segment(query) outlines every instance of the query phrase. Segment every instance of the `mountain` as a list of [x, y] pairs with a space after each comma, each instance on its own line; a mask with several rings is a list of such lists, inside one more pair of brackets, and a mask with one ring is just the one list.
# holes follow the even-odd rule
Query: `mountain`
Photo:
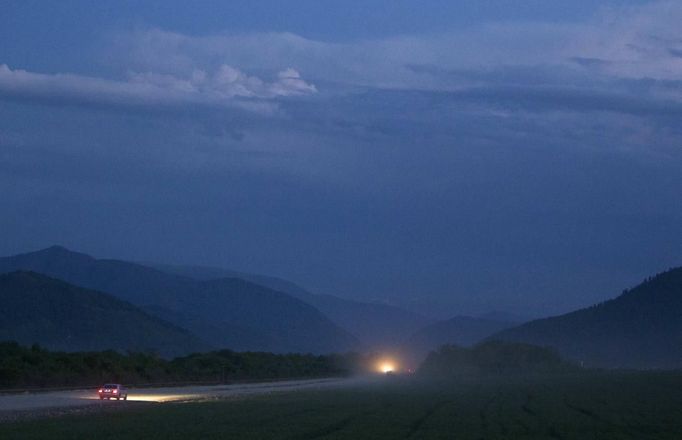
[[208, 280], [226, 277], [236, 277], [286, 293], [314, 306], [335, 323], [355, 336], [367, 347], [377, 349], [396, 346], [400, 344], [417, 330], [431, 323], [429, 319], [417, 314], [387, 304], [361, 302], [324, 294], [314, 294], [292, 282], [274, 277], [258, 275], [218, 268], [195, 266], [182, 266], [149, 264], [159, 270], [200, 280]]
[[461, 347], [467, 347], [472, 346], [482, 341], [489, 336], [513, 325], [512, 323], [480, 318], [464, 316], [459, 316], [429, 325], [416, 332], [405, 342], [403, 349], [414, 361], [419, 362], [431, 351], [435, 350], [444, 345], [453, 345]]
[[482, 341], [489, 336], [513, 325], [513, 323], [466, 316], [459, 316], [446, 320], [437, 322], [421, 329], [413, 334], [408, 340], [408, 345], [412, 347], [421, 347], [431, 350], [447, 344], [461, 346], [465, 347], [472, 346]]
[[204, 266], [180, 265], [173, 265], [153, 263], [140, 263], [147, 266], [152, 267], [161, 271], [191, 278], [202, 281], [206, 281], [223, 278], [237, 278], [261, 285], [277, 291], [283, 292], [296, 297], [302, 296], [311, 295], [306, 289], [290, 281], [275, 277], [244, 272], [221, 268]]
[[0, 340], [13, 340], [25, 345], [36, 343], [50, 349], [64, 351], [99, 351], [109, 349], [124, 351], [154, 351], [163, 356], [177, 356], [196, 351], [203, 351], [212, 348], [187, 331], [144, 312], [131, 304], [104, 293], [82, 288], [33, 272], [14, 272], [0, 276]]
[[509, 323], [511, 327], [511, 325], [519, 325], [523, 323], [527, 322], [533, 319], [537, 319], [538, 316], [533, 317], [524, 315], [518, 315], [513, 313], [502, 311], [491, 311], [475, 316], [478, 318], [495, 321]]
[[238, 350], [321, 353], [354, 349], [358, 343], [356, 339], [333, 323], [314, 307], [287, 294], [239, 279], [229, 278], [207, 281], [199, 281], [186, 277], [167, 273], [138, 264], [118, 260], [96, 259], [87, 255], [70, 251], [62, 247], [55, 246], [44, 250], [0, 259], [0, 273], [18, 270], [32, 270], [87, 288], [103, 291], [142, 307], [149, 312], [189, 330], [213, 346]]
[[491, 339], [522, 342], [553, 347], [566, 357], [588, 366], [638, 368], [682, 368], [682, 268], [676, 268], [648, 279], [634, 288], [625, 291], [616, 298], [594, 306], [563, 315], [529, 322], [520, 326], [505, 330], [493, 335]]
[[381, 349], [394, 347], [400, 344], [416, 330], [431, 323], [429, 319], [417, 314], [389, 305], [377, 303], [367, 303], [343, 299], [332, 295], [316, 294], [310, 294], [298, 297], [315, 306], [341, 327], [346, 329], [357, 337], [371, 349]]

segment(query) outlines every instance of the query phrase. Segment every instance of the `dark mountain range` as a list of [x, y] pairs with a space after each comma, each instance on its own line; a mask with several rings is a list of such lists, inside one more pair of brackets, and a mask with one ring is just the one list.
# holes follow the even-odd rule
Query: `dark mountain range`
[[53, 350], [70, 351], [100, 351], [108, 349], [123, 351], [152, 351], [164, 356], [176, 356], [209, 349], [209, 346], [187, 331], [146, 313], [133, 305], [107, 294], [78, 287], [65, 282], [33, 272], [14, 272], [0, 276], [0, 340], [11, 340], [28, 345], [36, 343]]
[[357, 347], [357, 340], [333, 323], [314, 307], [286, 294], [236, 278], [202, 281], [167, 273], [142, 265], [116, 260], [97, 259], [56, 246], [41, 251], [9, 257], [0, 258], [0, 273], [18, 270], [31, 270], [87, 288], [103, 291], [142, 307], [162, 318], [188, 329], [214, 347], [238, 350], [259, 350], [277, 352], [309, 352], [318, 353], [348, 350]]
[[648, 279], [633, 289], [625, 291], [616, 298], [597, 305], [560, 316], [537, 320], [494, 334], [491, 339], [523, 342], [555, 348], [564, 356], [589, 366], [637, 368], [682, 368], [682, 268], [676, 268]]
[[279, 278], [234, 271], [218, 268], [195, 266], [181, 266], [153, 264], [152, 266], [160, 270], [200, 280], [208, 280], [227, 277], [239, 278], [286, 293], [314, 306], [339, 326], [343, 328], [358, 338], [366, 347], [375, 348], [393, 347], [402, 343], [416, 331], [433, 322], [420, 315], [387, 304], [361, 302], [324, 294], [314, 294], [292, 282]]
[[542, 316], [524, 316], [502, 311], [491, 311], [475, 316], [475, 317], [487, 320], [509, 323], [510, 324], [519, 325], [528, 321], [542, 317]]
[[463, 347], [467, 347], [475, 345], [491, 335], [496, 333], [503, 329], [508, 328], [514, 325], [513, 323], [497, 321], [489, 319], [477, 318], [465, 316], [460, 316], [432, 324], [414, 333], [407, 341], [404, 346], [407, 352], [418, 360], [422, 359], [428, 352], [435, 350], [444, 345], [453, 345]]

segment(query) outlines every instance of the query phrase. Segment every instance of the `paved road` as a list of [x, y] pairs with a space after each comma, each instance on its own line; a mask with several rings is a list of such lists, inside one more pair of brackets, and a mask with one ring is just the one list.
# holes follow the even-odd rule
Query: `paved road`
[[197, 386], [166, 388], [152, 388], [130, 389], [127, 402], [119, 401], [100, 401], [95, 389], [91, 390], [48, 392], [0, 395], [0, 417], [3, 412], [32, 411], [38, 411], [53, 408], [74, 408], [95, 405], [127, 405], [136, 402], [163, 402], [205, 400], [238, 396], [290, 391], [317, 389], [330, 389], [350, 386], [358, 383], [358, 379], [315, 379], [311, 380], [300, 380], [212, 386]]

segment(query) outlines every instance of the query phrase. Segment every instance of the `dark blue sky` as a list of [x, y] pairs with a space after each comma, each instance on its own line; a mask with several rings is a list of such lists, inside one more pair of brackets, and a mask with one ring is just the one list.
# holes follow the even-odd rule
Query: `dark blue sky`
[[606, 299], [648, 275], [682, 263], [682, 128], [682, 8], [677, 2], [529, 1], [372, 1], [318, 2], [206, 2], [130, 1], [3, 2], [0, 31], [0, 253], [9, 254], [59, 244], [99, 256], [172, 263], [203, 264], [286, 277], [316, 291], [393, 303], [441, 316], [502, 310], [531, 316], [560, 312]]

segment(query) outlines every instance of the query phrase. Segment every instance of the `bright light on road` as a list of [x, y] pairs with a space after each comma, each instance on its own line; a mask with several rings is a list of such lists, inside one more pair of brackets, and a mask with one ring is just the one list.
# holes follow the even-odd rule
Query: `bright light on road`
[[158, 402], [168, 402], [173, 401], [188, 400], [197, 396], [189, 395], [175, 395], [153, 394], [138, 394], [140, 395], [131, 394], [128, 400], [135, 401]]
[[379, 372], [386, 374], [390, 373], [395, 372], [396, 368], [395, 362], [387, 360], [382, 360], [384, 361], [380, 361], [377, 368]]

